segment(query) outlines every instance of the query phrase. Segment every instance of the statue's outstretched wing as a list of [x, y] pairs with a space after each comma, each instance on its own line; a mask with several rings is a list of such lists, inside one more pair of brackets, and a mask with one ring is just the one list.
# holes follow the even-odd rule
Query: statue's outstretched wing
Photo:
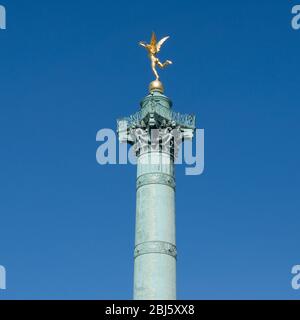
[[156, 45], [156, 49], [158, 53], [159, 52], [161, 48], [161, 47], [164, 43], [165, 41], [169, 39], [169, 36], [167, 36], [165, 37], [159, 41]]

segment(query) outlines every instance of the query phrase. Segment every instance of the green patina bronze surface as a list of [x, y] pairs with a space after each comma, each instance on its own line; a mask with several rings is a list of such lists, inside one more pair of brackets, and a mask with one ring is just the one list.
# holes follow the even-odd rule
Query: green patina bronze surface
[[174, 162], [179, 144], [185, 139], [192, 139], [195, 126], [195, 117], [190, 115], [182, 115], [172, 111], [172, 103], [166, 96], [157, 91], [152, 91], [141, 103], [141, 110], [131, 116], [118, 120], [119, 141], [134, 145], [137, 158], [137, 182], [136, 215], [135, 249], [134, 254], [134, 300], [176, 300], [176, 261], [177, 257], [175, 221], [175, 183]]

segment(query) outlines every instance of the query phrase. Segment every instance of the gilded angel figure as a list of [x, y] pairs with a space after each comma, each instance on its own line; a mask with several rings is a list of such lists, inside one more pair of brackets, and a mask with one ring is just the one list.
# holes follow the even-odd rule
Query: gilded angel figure
[[168, 60], [167, 60], [163, 63], [157, 58], [157, 54], [160, 50], [165, 41], [169, 39], [169, 36], [163, 38], [159, 41], [157, 43], [157, 39], [155, 34], [153, 31], [151, 39], [150, 44], [148, 44], [142, 41], [138, 44], [145, 48], [148, 52], [150, 61], [151, 61], [151, 67], [154, 74], [156, 78], [156, 80], [159, 80], [159, 75], [156, 69], [156, 65], [163, 69], [167, 66], [172, 64], [172, 61]]

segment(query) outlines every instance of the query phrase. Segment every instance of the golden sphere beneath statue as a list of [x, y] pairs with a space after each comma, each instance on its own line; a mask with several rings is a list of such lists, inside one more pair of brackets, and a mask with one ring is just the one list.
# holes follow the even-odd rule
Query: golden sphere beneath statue
[[164, 93], [164, 87], [161, 81], [157, 80], [155, 80], [150, 83], [149, 88], [150, 93], [154, 91], [159, 91], [160, 93]]

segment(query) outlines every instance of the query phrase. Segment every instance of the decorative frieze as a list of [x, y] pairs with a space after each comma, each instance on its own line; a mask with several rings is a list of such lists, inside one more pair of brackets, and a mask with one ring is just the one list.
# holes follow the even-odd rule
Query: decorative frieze
[[144, 174], [138, 177], [137, 182], [137, 189], [143, 186], [151, 184], [159, 184], [166, 185], [174, 189], [175, 189], [176, 185], [175, 178], [172, 176], [167, 174], [161, 173], [147, 173], [149, 174]]
[[134, 257], [136, 258], [141, 255], [146, 254], [154, 253], [165, 254], [169, 255], [175, 258], [177, 258], [177, 253], [176, 246], [173, 244], [167, 242], [161, 241], [148, 241], [150, 242], [145, 242], [137, 245], [135, 248], [134, 253]]

